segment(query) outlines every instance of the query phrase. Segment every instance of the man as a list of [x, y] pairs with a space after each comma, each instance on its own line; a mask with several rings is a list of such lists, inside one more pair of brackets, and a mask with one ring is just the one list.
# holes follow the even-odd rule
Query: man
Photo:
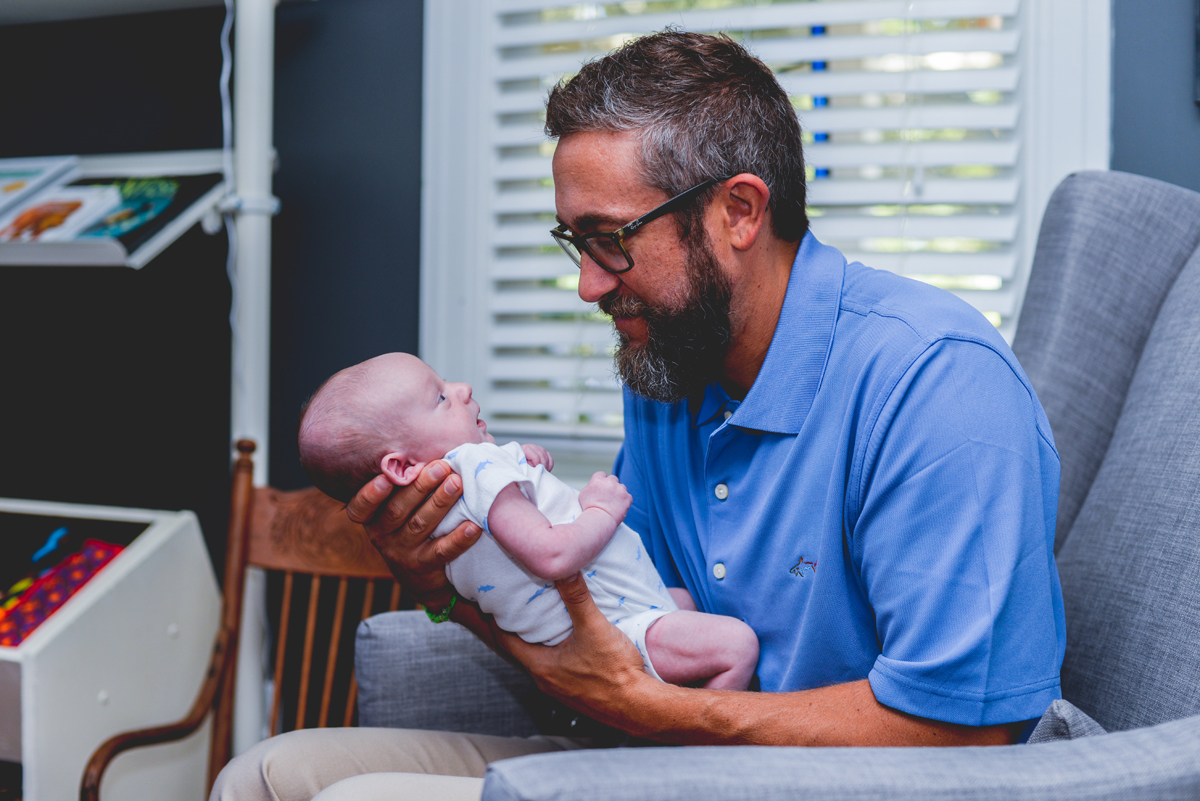
[[[647, 676], [633, 645], [602, 617], [579, 576], [558, 584], [576, 627], [569, 640], [554, 648], [528, 644], [489, 625], [474, 607], [454, 601], [442, 567], [480, 536], [471, 526], [432, 542], [427, 536], [459, 494], [460, 481], [440, 464], [392, 497], [386, 481], [369, 482], [349, 505], [409, 591], [433, 613], [442, 610], [524, 664], [544, 689], [593, 717], [637, 736], [672, 743], [830, 745], [1007, 744], [1058, 695], [1065, 626], [1052, 550], [1059, 466], [1045, 415], [1005, 343], [981, 316], [946, 293], [846, 261], [807, 233], [799, 124], [785, 94], [767, 68], [729, 39], [668, 31], [630, 43], [550, 93], [546, 131], [559, 139], [553, 166], [559, 225], [552, 234], [580, 266], [579, 295], [612, 315], [620, 342], [617, 363], [626, 387], [626, 439], [615, 470], [635, 498], [629, 516], [668, 585], [688, 589], [700, 609], [748, 621], [761, 640], [760, 693], [726, 693], [666, 685]], [[393, 732], [380, 758], [328, 771], [310, 787], [356, 772], [388, 770], [479, 775], [490, 758], [575, 745]], [[431, 780], [392, 776], [341, 783], [358, 795]], [[478, 793], [478, 782], [455, 785], [468, 795]]]

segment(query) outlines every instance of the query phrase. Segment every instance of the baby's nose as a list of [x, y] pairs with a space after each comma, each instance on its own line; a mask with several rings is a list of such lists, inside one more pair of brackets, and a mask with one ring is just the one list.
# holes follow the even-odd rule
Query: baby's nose
[[472, 388], [468, 383], [459, 383], [457, 387], [460, 395], [464, 402], [469, 401], [471, 398], [473, 393]]

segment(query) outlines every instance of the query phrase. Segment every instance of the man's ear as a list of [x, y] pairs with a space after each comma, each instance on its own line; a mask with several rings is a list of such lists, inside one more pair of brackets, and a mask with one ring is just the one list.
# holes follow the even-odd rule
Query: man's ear
[[381, 457], [380, 470], [394, 485], [406, 486], [412, 483], [417, 477], [425, 466], [426, 462], [414, 462], [410, 457], [398, 452], [392, 452]]
[[722, 211], [728, 230], [730, 245], [739, 250], [748, 250], [754, 243], [767, 220], [770, 191], [763, 180], [757, 176], [749, 173], [743, 173], [725, 181], [726, 193], [722, 197], [723, 202]]

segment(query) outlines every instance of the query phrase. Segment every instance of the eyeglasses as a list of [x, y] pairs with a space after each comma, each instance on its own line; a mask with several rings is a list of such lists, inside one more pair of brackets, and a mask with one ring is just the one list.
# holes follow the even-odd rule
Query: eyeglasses
[[709, 187], [723, 179], [710, 178], [673, 198], [639, 218], [612, 232], [596, 232], [579, 235], [569, 233], [565, 223], [549, 231], [551, 235], [577, 267], [581, 267], [582, 255], [584, 252], [603, 269], [609, 273], [622, 274], [631, 270], [635, 264], [625, 247], [625, 241], [645, 225], [662, 216], [683, 207]]

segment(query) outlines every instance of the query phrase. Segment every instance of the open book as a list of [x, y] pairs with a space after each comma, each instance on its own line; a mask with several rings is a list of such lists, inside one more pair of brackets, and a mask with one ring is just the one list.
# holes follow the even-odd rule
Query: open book
[[[81, 265], [141, 267], [194, 224], [224, 196], [224, 184], [218, 168], [193, 174], [198, 169], [195, 154], [181, 163], [180, 174], [170, 174], [170, 154], [164, 154], [161, 174], [147, 174], [144, 157], [137, 154], [127, 157], [106, 157], [101, 161], [65, 157], [58, 159], [0, 159], [0, 176], [13, 176], [10, 186], [24, 179], [27, 187], [37, 181], [36, 189], [21, 188], [21, 196], [0, 212], [0, 265]], [[59, 165], [51, 178], [51, 162]], [[122, 169], [122, 159], [128, 159], [128, 169]], [[45, 167], [35, 174], [38, 163]]]

